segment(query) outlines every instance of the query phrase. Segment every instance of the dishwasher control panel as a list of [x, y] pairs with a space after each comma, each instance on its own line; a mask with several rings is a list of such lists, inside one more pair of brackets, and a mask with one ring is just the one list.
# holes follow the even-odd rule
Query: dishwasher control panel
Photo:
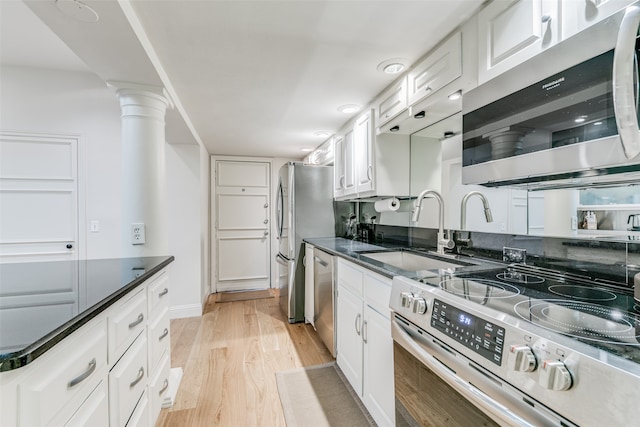
[[433, 309], [431, 319], [431, 326], [437, 329], [451, 339], [461, 344], [501, 367], [502, 361], [503, 348], [505, 337], [505, 329], [476, 316], [470, 314], [455, 307], [448, 303], [435, 299], [433, 303]]

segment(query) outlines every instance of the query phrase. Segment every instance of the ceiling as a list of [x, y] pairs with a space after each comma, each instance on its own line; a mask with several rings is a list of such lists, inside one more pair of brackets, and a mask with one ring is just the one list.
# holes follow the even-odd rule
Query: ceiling
[[99, 14], [97, 23], [78, 22], [60, 12], [53, 0], [27, 0], [27, 7], [18, 0], [1, 0], [1, 61], [7, 64], [94, 72], [106, 81], [117, 80], [166, 87], [177, 106], [168, 114], [167, 131], [173, 138], [201, 142], [211, 154], [297, 158], [304, 157], [303, 148], [315, 148], [327, 138], [314, 135], [318, 131], [336, 132], [352, 117], [336, 110], [342, 104], [366, 105], [397, 77], [377, 71], [378, 64], [390, 58], [405, 58], [410, 65], [429, 51], [444, 37], [475, 12], [484, 0], [364, 0], [232, 1], [210, 0], [117, 1], [81, 0]]

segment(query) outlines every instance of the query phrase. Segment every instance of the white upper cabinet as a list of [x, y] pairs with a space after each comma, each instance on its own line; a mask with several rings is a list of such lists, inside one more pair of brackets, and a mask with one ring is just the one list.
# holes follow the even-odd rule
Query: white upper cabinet
[[636, 0], [586, 0], [578, 1], [574, 0], [568, 1], [566, 0], [562, 2], [562, 38], [565, 39], [606, 18], [610, 16], [619, 10], [633, 3]]
[[369, 110], [357, 119], [353, 130], [354, 140], [356, 171], [356, 193], [363, 193], [375, 190], [375, 174], [373, 154], [375, 134], [373, 127], [373, 110]]
[[452, 81], [461, 76], [462, 72], [462, 45], [460, 32], [457, 32], [420, 62], [409, 72], [407, 77], [408, 95], [408, 104], [413, 105], [426, 97], [431, 95]]
[[336, 137], [334, 141], [334, 153], [335, 157], [334, 164], [334, 198], [346, 198], [356, 193], [356, 182], [354, 155], [354, 133], [351, 128], [344, 135]]
[[376, 126], [381, 126], [385, 124], [407, 108], [407, 84], [408, 78], [405, 76], [393, 84], [374, 102], [376, 122]]
[[478, 16], [479, 52], [479, 73], [478, 80], [481, 84], [534, 56], [557, 42], [560, 34], [560, 23], [558, 17], [558, 0], [496, 0], [480, 11]]

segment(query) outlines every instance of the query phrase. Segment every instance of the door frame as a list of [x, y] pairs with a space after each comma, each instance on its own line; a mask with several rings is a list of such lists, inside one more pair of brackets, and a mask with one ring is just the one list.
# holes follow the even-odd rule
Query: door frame
[[77, 259], [87, 259], [87, 203], [86, 199], [87, 191], [86, 166], [86, 161], [85, 138], [83, 134], [70, 132], [66, 133], [30, 131], [22, 130], [20, 131], [0, 129], [0, 137], [7, 137], [47, 139], [72, 139], [76, 141], [76, 214], [77, 221], [76, 226], [76, 243]]
[[[274, 183], [273, 158], [254, 157], [232, 156], [211, 155], [210, 170], [210, 204], [209, 208], [210, 234], [210, 249], [209, 253], [210, 267], [210, 293], [217, 293], [217, 255], [218, 239], [215, 213], [216, 215], [216, 203], [217, 197], [216, 184], [217, 170], [216, 166], [218, 161], [245, 162], [255, 162], [268, 163], [270, 169], [269, 202], [270, 208], [269, 210], [270, 218], [275, 218]], [[275, 261], [275, 257], [271, 255], [270, 260], [270, 289], [277, 287], [277, 283], [274, 283], [274, 269], [278, 270]], [[274, 220], [269, 220], [269, 235], [270, 253], [273, 255], [274, 251]], [[275, 250], [276, 255], [278, 249], [276, 245]], [[277, 175], [276, 177], [276, 186], [277, 184]]]

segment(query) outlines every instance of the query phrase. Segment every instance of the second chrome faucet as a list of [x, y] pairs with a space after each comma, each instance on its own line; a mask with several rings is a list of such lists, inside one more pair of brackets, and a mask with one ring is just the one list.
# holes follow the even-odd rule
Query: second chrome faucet
[[444, 254], [444, 249], [454, 249], [455, 244], [449, 233], [445, 237], [444, 228], [444, 202], [441, 195], [435, 190], [428, 189], [421, 192], [415, 202], [413, 211], [412, 212], [412, 221], [417, 222], [419, 218], [422, 207], [422, 202], [424, 198], [431, 197], [436, 199], [439, 205], [439, 221], [438, 219], [439, 229], [437, 239], [437, 252], [440, 254]]

